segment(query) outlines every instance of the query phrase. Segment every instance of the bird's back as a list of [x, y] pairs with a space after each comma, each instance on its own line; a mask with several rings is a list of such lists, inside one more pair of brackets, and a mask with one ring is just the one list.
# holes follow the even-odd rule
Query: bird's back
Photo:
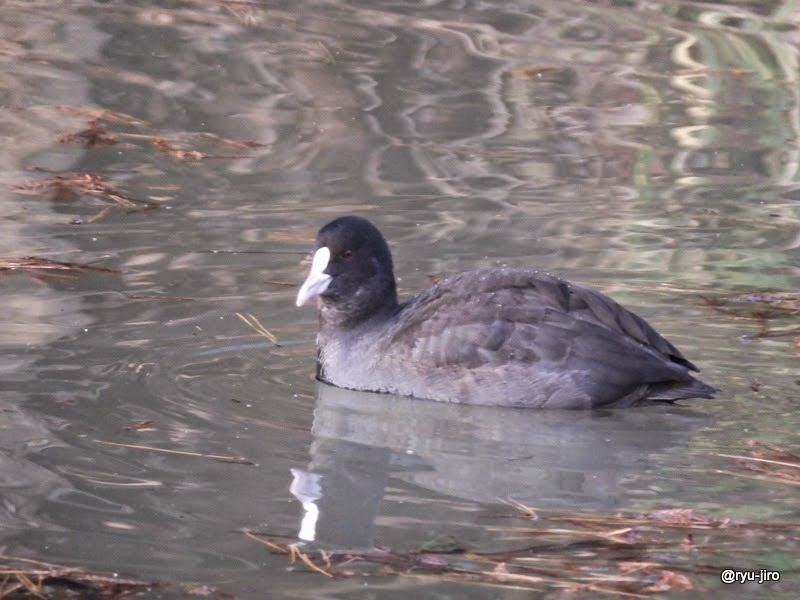
[[655, 331], [647, 322], [601, 293], [541, 272], [500, 269], [488, 269], [460, 274], [444, 280], [400, 307], [399, 313], [387, 320], [384, 328], [367, 342], [373, 346], [365, 377], [371, 380], [358, 387], [455, 402], [514, 406], [584, 408], [594, 406], [628, 406], [651, 400], [674, 400], [685, 397], [710, 396], [715, 390], [692, 377], [688, 371], [696, 369], [674, 346]]

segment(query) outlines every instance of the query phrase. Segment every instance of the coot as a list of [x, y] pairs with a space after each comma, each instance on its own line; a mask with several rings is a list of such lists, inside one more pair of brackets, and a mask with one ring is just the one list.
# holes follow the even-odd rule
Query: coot
[[361, 217], [345, 216], [328, 223], [318, 232], [310, 272], [299, 290], [296, 303], [300, 307], [316, 297], [322, 318], [317, 339], [319, 379], [338, 387], [391, 393], [449, 402], [535, 408], [627, 407], [657, 401], [672, 402], [683, 398], [712, 397], [717, 390], [690, 375], [697, 368], [641, 318], [601, 293], [546, 273], [490, 267], [449, 277], [408, 301], [398, 303], [391, 253], [383, 236], [373, 224]]

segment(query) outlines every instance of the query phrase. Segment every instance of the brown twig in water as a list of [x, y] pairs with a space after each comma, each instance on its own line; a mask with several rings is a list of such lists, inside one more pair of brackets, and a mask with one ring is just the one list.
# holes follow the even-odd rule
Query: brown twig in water
[[41, 257], [31, 256], [25, 257], [0, 257], [0, 271], [30, 271], [34, 272], [45, 271], [53, 271], [75, 273], [90, 271], [117, 273], [121, 272], [118, 269], [98, 266], [92, 264], [61, 261]]
[[105, 218], [111, 211], [111, 207], [107, 206], [102, 208], [99, 212], [92, 216], [84, 220], [84, 223], [88, 224], [92, 224], [97, 222]]
[[[302, 552], [294, 545], [282, 545], [271, 542], [247, 530], [243, 531], [247, 537], [265, 545], [280, 553], [290, 555], [290, 565], [298, 558], [308, 567], [317, 572], [328, 577], [333, 577], [332, 574], [315, 564], [306, 554]], [[330, 562], [328, 559], [328, 564], [330, 567]], [[323, 560], [327, 559], [326, 555]]]
[[[459, 553], [455, 559], [449, 560], [441, 555], [415, 551], [404, 553], [381, 550], [364, 551], [360, 550], [316, 551], [302, 552], [291, 544], [273, 542], [246, 530], [246, 535], [277, 553], [287, 555], [292, 564], [298, 559], [313, 570], [329, 576], [364, 576], [397, 575], [432, 578], [439, 580], [484, 584], [509, 588], [544, 591], [544, 588], [637, 598], [656, 591], [687, 590], [692, 588], [692, 582], [684, 575], [664, 568], [659, 562], [626, 561], [627, 570], [619, 569], [619, 573], [609, 573], [607, 563], [603, 560], [597, 571], [589, 571], [585, 562], [564, 558], [550, 568], [542, 569], [523, 562], [528, 549], [504, 552], [499, 560], [494, 553], [481, 554], [466, 552]], [[378, 571], [353, 570], [354, 563], [365, 563], [382, 566]], [[327, 570], [320, 567], [312, 560], [313, 555], [326, 562]], [[631, 564], [636, 564], [639, 577], [633, 577]]]
[[57, 108], [63, 111], [86, 119], [90, 121], [102, 121], [133, 126], [144, 126], [145, 122], [125, 113], [116, 112], [105, 109], [81, 108], [65, 105]]
[[[467, 550], [459, 545], [457, 550], [444, 553], [421, 548], [405, 552], [382, 549], [351, 549], [319, 550], [304, 547], [302, 552], [281, 536], [247, 534], [274, 552], [287, 555], [292, 562], [301, 562], [315, 571], [323, 564], [325, 575], [337, 577], [402, 576], [542, 592], [575, 593], [641, 598], [657, 593], [686, 591], [695, 588], [689, 575], [707, 575], [717, 582], [721, 568], [715, 561], [707, 562], [697, 559], [720, 550], [727, 561], [726, 550], [732, 547], [740, 548], [743, 536], [752, 542], [753, 535], [772, 536], [778, 531], [789, 548], [800, 544], [800, 525], [786, 522], [750, 523], [696, 514], [690, 507], [656, 510], [645, 514], [615, 515], [560, 513], [538, 510], [513, 499], [504, 499], [505, 503], [513, 507], [529, 522], [535, 513], [537, 520], [528, 527], [490, 528], [496, 531], [511, 531], [529, 542], [521, 547], [486, 551]], [[788, 463], [794, 466], [794, 455], [784, 450], [755, 442], [756, 452], [770, 452], [769, 461], [754, 464]], [[548, 526], [548, 522], [567, 523], [572, 527]]]
[[255, 463], [242, 457], [208, 454], [195, 452], [161, 448], [137, 444], [120, 443], [116, 442], [95, 439], [94, 442], [102, 444], [133, 449], [150, 451], [170, 454], [198, 458], [204, 458], [239, 464], [244, 464], [251, 465]]
[[794, 463], [750, 456], [725, 454], [721, 453], [714, 454], [717, 456], [736, 459], [738, 460], [760, 462], [775, 465], [786, 466], [800, 469], [800, 463]]
[[253, 315], [249, 313], [244, 314], [236, 312], [236, 316], [258, 334], [267, 339], [276, 346], [280, 346], [279, 342], [277, 337], [264, 327], [262, 323]]
[[[753, 440], [748, 440], [747, 444], [752, 448], [749, 455], [739, 455], [718, 453], [717, 456], [734, 459], [740, 467], [758, 475], [756, 479], [796, 485], [800, 484], [800, 472], [791, 469], [800, 469], [800, 456], [781, 448]], [[789, 467], [783, 470], [779, 467]], [[742, 474], [734, 473], [738, 476]]]
[[127, 197], [108, 185], [103, 177], [90, 173], [67, 172], [57, 174], [48, 179], [15, 185], [12, 189], [18, 192], [37, 192], [49, 189], [53, 191], [53, 199], [57, 201], [63, 199], [70, 194], [94, 196], [106, 201], [110, 201], [118, 205], [133, 211], [147, 210], [158, 207], [157, 205], [144, 201]]
[[538, 515], [535, 509], [531, 508], [516, 500], [512, 498], [496, 498], [502, 503], [510, 505], [524, 515], [533, 520], [538, 520]]
[[5, 555], [0, 555], [0, 598], [23, 598], [31, 596], [45, 600], [64, 597], [85, 597], [113, 599], [120, 598], [158, 586], [158, 584], [111, 576], [88, 574], [79, 568], [52, 564], [41, 561]]
[[112, 145], [117, 143], [116, 138], [108, 132], [107, 128], [101, 124], [96, 119], [89, 122], [87, 129], [78, 132], [67, 134], [58, 139], [58, 143], [83, 144], [88, 147], [93, 147], [101, 145]]

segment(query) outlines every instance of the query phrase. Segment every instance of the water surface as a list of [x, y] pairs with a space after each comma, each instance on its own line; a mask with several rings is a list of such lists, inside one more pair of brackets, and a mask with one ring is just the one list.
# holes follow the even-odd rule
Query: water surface
[[[475, 549], [504, 546], [488, 517], [513, 513], [497, 499], [510, 497], [542, 509], [608, 514], [676, 508], [756, 522], [798, 522], [797, 486], [750, 473], [724, 454], [747, 454], [750, 439], [796, 451], [800, 441], [797, 296], [800, 250], [798, 18], [794, 3], [451, 2], [12, 2], [0, 14], [2, 152], [0, 255], [93, 263], [120, 270], [73, 275], [0, 272], [6, 319], [0, 335], [2, 538], [3, 552], [144, 579], [206, 584], [242, 598], [278, 597], [516, 597], [522, 592], [406, 578], [330, 580], [288, 565], [241, 533], [249, 529], [328, 546], [415, 549], [441, 533]], [[645, 317], [703, 369], [703, 379], [723, 389], [718, 398], [670, 407], [594, 413], [547, 413], [453, 406], [337, 390], [314, 381], [315, 310], [292, 304], [314, 234], [327, 219], [351, 212], [375, 220], [391, 242], [401, 294], [410, 295], [437, 277], [480, 266], [504, 265], [548, 270], [604, 291]], [[768, 588], [772, 597], [792, 597], [798, 578], [796, 535], [764, 547], [763, 536], [709, 559], [713, 566], [782, 569], [784, 581]], [[752, 597], [757, 587], [724, 588], [714, 573], [692, 575], [696, 597], [722, 593]], [[73, 182], [86, 172], [103, 178], [106, 189], [47, 185], [57, 174]], [[276, 346], [243, 324], [236, 312], [254, 314], [281, 342]], [[112, 445], [127, 444], [246, 459], [239, 463]], [[95, 120], [95, 138], [80, 136]]]

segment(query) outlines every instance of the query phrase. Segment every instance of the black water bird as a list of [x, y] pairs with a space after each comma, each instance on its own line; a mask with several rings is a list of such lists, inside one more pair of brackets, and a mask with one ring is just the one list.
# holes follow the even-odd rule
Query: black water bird
[[667, 402], [696, 397], [711, 398], [717, 390], [691, 375], [697, 368], [647, 322], [599, 292], [539, 271], [489, 268], [449, 276], [405, 303], [398, 302], [391, 252], [383, 236], [373, 224], [361, 217], [345, 216], [328, 223], [318, 232], [310, 272], [298, 292], [298, 307], [316, 298], [321, 314], [318, 338], [318, 379], [338, 387], [383, 392], [458, 403], [539, 408], [625, 407], [660, 401]]

